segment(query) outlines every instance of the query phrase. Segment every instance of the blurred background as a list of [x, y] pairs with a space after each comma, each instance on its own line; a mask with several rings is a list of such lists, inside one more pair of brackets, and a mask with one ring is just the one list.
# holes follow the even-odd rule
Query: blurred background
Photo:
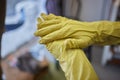
[[[8, 59], [8, 57], [5, 57], [9, 54], [14, 54], [19, 55], [24, 52], [29, 51], [34, 58], [42, 62], [46, 62], [46, 58], [47, 59], [47, 63], [51, 63], [54, 64], [54, 68], [59, 68], [59, 62], [55, 60], [53, 56], [48, 52], [44, 45], [40, 44], [38, 44], [38, 38], [35, 37], [33, 33], [36, 31], [37, 17], [39, 17], [41, 13], [45, 13], [48, 14], [52, 13], [56, 15], [64, 16], [69, 18], [81, 21], [90, 21], [88, 22], [95, 21], [103, 20], [116, 21], [120, 21], [120, 0], [7, 0], [6, 7], [5, 29], [5, 31], [2, 38], [2, 45], [1, 54], [2, 58]], [[86, 53], [86, 55], [89, 60], [92, 64], [94, 68], [100, 79], [101, 80], [120, 80], [120, 45], [111, 45], [107, 46], [90, 46], [84, 50]], [[3, 80], [6, 80], [6, 78], [3, 74]], [[13, 58], [12, 61], [10, 58], [10, 61], [14, 62]], [[53, 79], [48, 79], [51, 80]]]

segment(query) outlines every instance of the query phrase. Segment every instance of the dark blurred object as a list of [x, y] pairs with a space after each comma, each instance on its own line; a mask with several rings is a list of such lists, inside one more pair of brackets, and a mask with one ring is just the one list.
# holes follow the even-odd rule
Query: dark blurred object
[[[37, 80], [37, 79], [39, 80], [38, 77], [41, 79], [41, 77], [47, 73], [48, 71], [48, 62], [45, 61], [47, 60], [41, 61], [43, 62], [38, 61], [32, 57], [31, 53], [29, 52], [24, 51], [26, 52], [22, 53], [24, 52], [18, 53], [18, 52], [14, 54], [15, 53], [11, 53], [5, 57], [2, 61], [2, 65], [3, 71], [6, 77], [6, 80]], [[17, 76], [14, 76], [15, 75]]]
[[64, 0], [47, 0], [46, 5], [47, 10], [48, 14], [51, 13], [55, 14], [56, 15], [62, 15], [62, 1]]
[[117, 17], [117, 21], [120, 21], [120, 5], [119, 7]]
[[48, 14], [51, 13], [55, 14], [56, 15], [64, 16], [70, 18], [79, 20], [78, 19], [79, 15], [81, 6], [80, 1], [81, 0], [47, 0], [46, 5], [47, 10]]
[[[6, 0], [0, 0], [0, 54], [1, 54], [1, 40], [2, 34], [4, 31], [4, 27], [5, 17], [6, 5]], [[1, 59], [1, 55], [0, 55], [0, 59]]]
[[16, 55], [12, 53], [9, 54], [3, 58], [1, 63], [3, 72], [5, 76], [6, 77], [2, 80], [32, 80], [33, 79], [33, 75], [26, 72], [20, 71], [16, 66], [17, 60], [16, 60], [18, 55], [16, 53]]
[[90, 46], [86, 48], [85, 47], [84, 51], [87, 57], [90, 62], [92, 61], [92, 46]]
[[19, 57], [18, 58], [17, 67], [22, 71], [28, 72], [34, 75], [39, 73], [45, 70], [46, 69], [48, 69], [48, 66], [44, 67], [40, 67], [39, 61], [35, 60], [32, 56], [30, 52], [26, 53], [22, 55]]
[[4, 80], [66, 80], [63, 72], [60, 67], [61, 66], [57, 67], [60, 69], [56, 69], [58, 68], [55, 66], [59, 64], [51, 63], [44, 57], [45, 58], [41, 61], [39, 61], [34, 58], [33, 57], [29, 51], [25, 49], [23, 49], [15, 53], [11, 53], [2, 59], [2, 65], [3, 71], [6, 77], [6, 79]]
[[111, 45], [110, 48], [110, 50], [112, 54], [112, 59], [107, 62], [110, 64], [116, 64], [120, 65], [120, 45]]
[[[4, 31], [4, 24], [5, 18], [6, 6], [6, 0], [0, 0], [0, 64], [1, 62], [1, 42], [2, 34]], [[0, 79], [1, 77], [2, 78], [2, 74], [1, 63], [0, 65]], [[2, 79], [1, 79], [1, 80], [2, 80]]]
[[8, 31], [13, 30], [21, 26], [21, 24], [22, 26], [24, 22], [25, 21], [21, 20], [16, 24], [9, 24], [5, 25], [5, 31]]

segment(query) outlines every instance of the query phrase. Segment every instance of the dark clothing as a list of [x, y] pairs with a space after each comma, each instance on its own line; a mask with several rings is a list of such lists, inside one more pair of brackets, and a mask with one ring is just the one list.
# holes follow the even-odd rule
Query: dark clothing
[[46, 6], [48, 14], [51, 13], [55, 14], [56, 15], [62, 15], [62, 0], [47, 0]]

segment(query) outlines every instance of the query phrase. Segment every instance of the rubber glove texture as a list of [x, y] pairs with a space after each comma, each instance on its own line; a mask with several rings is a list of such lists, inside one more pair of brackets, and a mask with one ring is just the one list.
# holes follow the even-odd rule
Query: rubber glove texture
[[[77, 40], [79, 42], [78, 40], [80, 40], [78, 36], [74, 31], [72, 33], [70, 29], [70, 33], [69, 30], [66, 32], [67, 28], [66, 26], [66, 29], [61, 29], [64, 28], [66, 24], [67, 26], [67, 22], [63, 24], [63, 22], [67, 20], [69, 21], [68, 19], [63, 17], [57, 16], [52, 15], [52, 14], [47, 16], [43, 14], [42, 15], [42, 19], [38, 18], [38, 23], [37, 27], [38, 29], [35, 33], [35, 35], [41, 37], [41, 41], [40, 42], [46, 45], [47, 48], [60, 63], [60, 65], [65, 74], [67, 80], [98, 80], [98, 78], [94, 70], [89, 62], [86, 57], [82, 49], [79, 48], [79, 46], [76, 48], [77, 43], [70, 43], [70, 45], [68, 45], [68, 41], [69, 43], [71, 40], [75, 42]], [[61, 32], [57, 35], [53, 33], [55, 32], [55, 33], [60, 30], [66, 30]], [[86, 42], [88, 39], [86, 37], [82, 37], [85, 39], [86, 38]], [[84, 44], [86, 43], [81, 43], [83, 44], [82, 48], [84, 46], [85, 48]], [[77, 29], [73, 28], [73, 30], [75, 30]], [[68, 48], [68, 46], [71, 47], [71, 48]], [[72, 46], [74, 46], [74, 50], [73, 48], [72, 50], [73, 47]], [[82, 40], [83, 42], [85, 41], [83, 40]], [[75, 22], [78, 24], [76, 21]], [[72, 26], [71, 27], [75, 27], [73, 26]], [[50, 27], [49, 29], [47, 28]], [[73, 33], [74, 35], [71, 34]], [[71, 24], [73, 24], [72, 22]], [[67, 33], [68, 31], [68, 35]], [[50, 37], [49, 35], [50, 33]], [[75, 46], [74, 45], [75, 44], [76, 45]], [[54, 36], [51, 36], [52, 35]]]
[[91, 22], [82, 22], [74, 20], [59, 16], [56, 16], [52, 14], [48, 15], [42, 14], [42, 18], [38, 18], [37, 31], [35, 33], [36, 36], [40, 36], [41, 38], [40, 43], [47, 43], [58, 40], [67, 39], [65, 43], [66, 44], [66, 48], [84, 48], [90, 46], [88, 45], [96, 44], [101, 45], [105, 45], [120, 44], [120, 22], [101, 21]]
[[61, 40], [57, 41], [54, 41], [50, 43], [46, 44], [47, 49], [49, 50], [60, 63], [60, 65], [65, 74], [66, 80], [98, 80], [98, 78], [96, 74], [96, 73], [91, 65], [88, 60], [84, 53], [81, 49], [66, 49], [64, 45], [65, 41], [66, 40]]

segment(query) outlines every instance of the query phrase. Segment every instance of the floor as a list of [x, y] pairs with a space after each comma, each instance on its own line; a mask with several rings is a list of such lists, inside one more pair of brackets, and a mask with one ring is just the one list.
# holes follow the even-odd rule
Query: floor
[[101, 80], [120, 80], [120, 66], [111, 64], [107, 64], [106, 66], [102, 66], [101, 63], [101, 59], [102, 55], [103, 47], [97, 46], [93, 46], [92, 49], [92, 64], [94, 68], [100, 79]]

